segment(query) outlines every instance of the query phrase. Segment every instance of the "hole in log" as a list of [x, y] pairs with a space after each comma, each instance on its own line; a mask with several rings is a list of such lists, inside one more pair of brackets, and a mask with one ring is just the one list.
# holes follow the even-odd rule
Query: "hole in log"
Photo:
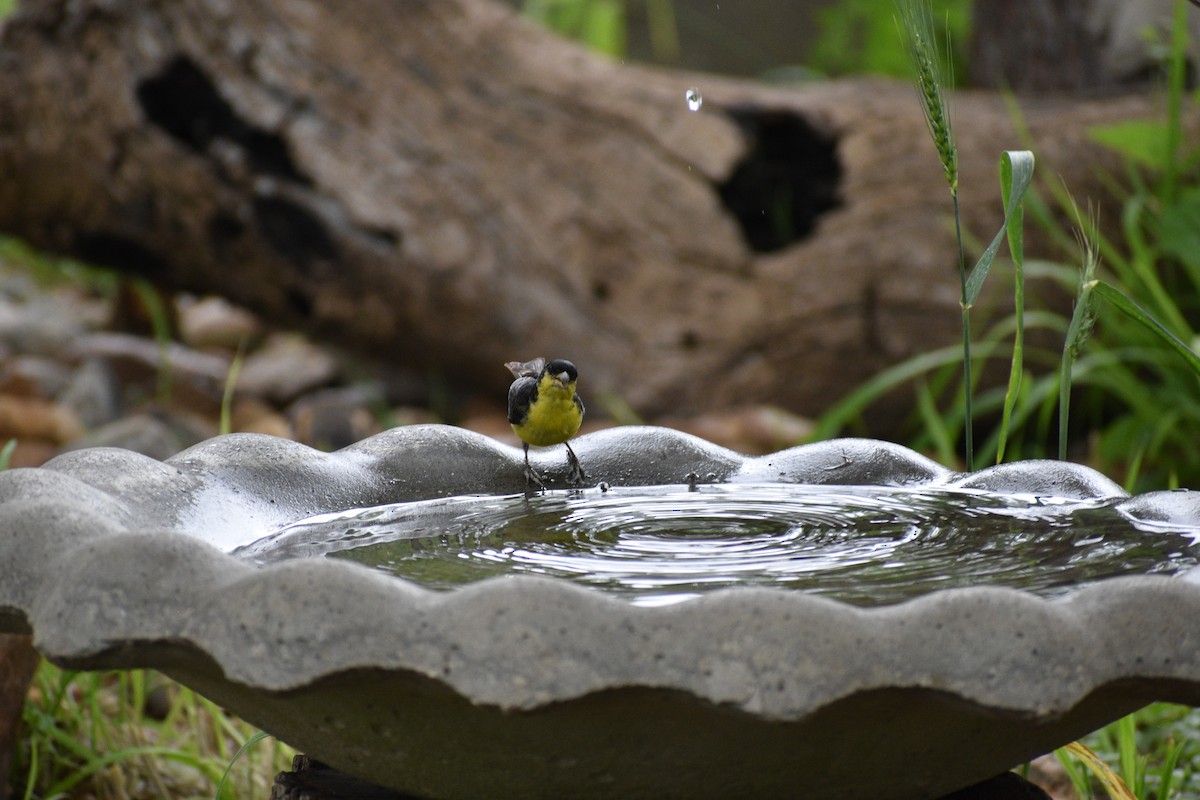
[[164, 260], [137, 242], [121, 236], [102, 232], [81, 233], [76, 242], [76, 250], [83, 261], [124, 271], [132, 272], [151, 278], [163, 275], [167, 272]]
[[718, 187], [722, 202], [739, 221], [746, 241], [756, 252], [769, 252], [781, 249], [810, 235], [822, 214], [840, 205], [838, 192], [842, 169], [837, 156], [836, 139], [817, 130], [802, 117], [789, 112], [758, 109], [734, 109], [727, 111], [752, 141], [749, 151], [728, 179]]
[[290, 288], [285, 291], [284, 296], [290, 308], [299, 316], [306, 319], [311, 317], [313, 313], [313, 305], [309, 296], [303, 291], [297, 288]]
[[340, 251], [325, 225], [317, 215], [295, 202], [279, 197], [256, 197], [253, 202], [254, 215], [259, 229], [272, 247], [296, 266], [307, 272], [317, 261], [334, 261]]
[[208, 225], [208, 234], [220, 252], [224, 253], [228, 252], [228, 248], [240, 239], [245, 232], [245, 225], [239, 220], [232, 216], [222, 213], [216, 213], [210, 219]]
[[239, 117], [206, 74], [192, 60], [178, 55], [158, 74], [141, 81], [136, 90], [138, 100], [149, 121], [161, 128], [175, 139], [196, 152], [205, 153], [215, 139], [224, 139], [237, 145], [245, 152], [248, 164], [254, 172], [278, 177], [309, 186], [312, 182], [295, 166], [286, 142], [278, 135], [254, 126]]

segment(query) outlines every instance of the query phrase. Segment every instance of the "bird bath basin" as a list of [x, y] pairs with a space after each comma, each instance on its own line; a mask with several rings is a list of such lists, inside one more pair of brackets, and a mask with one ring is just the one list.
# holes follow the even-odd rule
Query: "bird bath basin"
[[640, 606], [661, 606], [692, 599], [717, 589], [750, 586], [796, 589], [866, 607], [892, 604], [948, 588], [999, 584], [1055, 598], [1098, 580], [1123, 575], [1180, 573], [1200, 564], [1200, 526], [1162, 526], [1125, 514], [1123, 497], [1063, 498], [950, 488], [730, 483], [713, 485], [610, 487], [532, 495], [481, 495], [402, 503], [323, 514], [288, 525], [232, 553], [262, 566], [294, 558], [328, 556], [356, 561], [430, 588], [449, 589], [497, 575], [548, 575], [596, 587]]
[[[1195, 704], [1200, 693], [1200, 589], [1194, 580], [1200, 492], [1159, 492], [1131, 498], [1095, 471], [1067, 463], [1025, 462], [958, 475], [900, 446], [841, 439], [750, 459], [665, 428], [618, 428], [575, 439], [578, 458], [603, 487], [525, 495], [521, 451], [453, 427], [417, 426], [390, 431], [329, 455], [269, 436], [235, 435], [210, 440], [163, 462], [119, 450], [93, 449], [63, 455], [40, 469], [0, 473], [0, 631], [33, 632], [40, 652], [61, 665], [87, 669], [155, 667], [313, 756], [376, 783], [428, 797], [706, 797], [710, 796], [935, 797], [982, 779], [1069, 741], [1156, 698]], [[567, 466], [552, 452], [534, 465], [561, 487]]]

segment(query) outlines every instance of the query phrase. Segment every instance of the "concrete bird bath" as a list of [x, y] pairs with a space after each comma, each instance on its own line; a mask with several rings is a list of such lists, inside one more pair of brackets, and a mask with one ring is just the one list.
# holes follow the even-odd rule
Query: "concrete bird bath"
[[[1185, 568], [1173, 576], [1108, 577], [1054, 598], [997, 586], [943, 589], [890, 605], [862, 607], [799, 590], [730, 587], [657, 608], [556, 578], [509, 574], [441, 592], [336, 558], [289, 558], [265, 565], [232, 554], [291, 523], [323, 513], [464, 495], [522, 493], [521, 451], [457, 428], [417, 426], [392, 430], [330, 455], [272, 437], [239, 434], [212, 439], [162, 462], [121, 450], [95, 449], [64, 454], [39, 469], [0, 473], [0, 632], [33, 632], [38, 650], [58, 664], [83, 669], [154, 667], [311, 755], [354, 775], [419, 796], [442, 797], [937, 797], [1037, 756], [1155, 699], [1196, 704], [1200, 697], [1200, 587]], [[1027, 461], [962, 476], [897, 445], [842, 439], [750, 459], [665, 428], [618, 428], [578, 438], [575, 449], [592, 477], [617, 487], [763, 484], [986, 491], [1104, 503], [1145, 532], [1198, 530], [1200, 493], [1181, 490], [1128, 497], [1101, 474], [1072, 464]], [[565, 470], [565, 460], [549, 452], [536, 467]]]

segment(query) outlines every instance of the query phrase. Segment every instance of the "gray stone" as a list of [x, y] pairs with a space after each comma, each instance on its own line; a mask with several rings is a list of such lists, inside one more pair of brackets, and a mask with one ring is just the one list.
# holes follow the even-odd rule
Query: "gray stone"
[[337, 377], [339, 369], [337, 360], [328, 352], [296, 334], [275, 334], [264, 345], [246, 358], [238, 379], [238, 391], [265, 398], [279, 405], [287, 404], [305, 393], [328, 385]]
[[235, 350], [240, 346], [252, 342], [261, 336], [263, 325], [250, 311], [233, 305], [223, 298], [215, 297], [196, 298], [183, 296], [178, 302], [180, 336], [184, 343], [191, 347], [201, 349], [213, 347]]
[[133, 386], [141, 393], [141, 399], [156, 397], [165, 390], [175, 402], [200, 412], [214, 412], [219, 409], [231, 361], [229, 357], [199, 352], [175, 342], [160, 343], [128, 334], [101, 332], [80, 337], [73, 342], [67, 353], [69, 357], [82, 361], [101, 360], [117, 375], [118, 383], [128, 392]]
[[84, 426], [94, 428], [110, 423], [119, 418], [122, 412], [121, 388], [116, 376], [106, 361], [98, 358], [90, 358], [85, 360], [73, 374], [70, 381], [57, 398], [58, 403], [74, 412]]
[[7, 360], [0, 354], [0, 385], [4, 391], [18, 395], [48, 399], [56, 396], [65, 389], [72, 379], [72, 370], [53, 359], [37, 356], [18, 356]]
[[18, 302], [0, 297], [0, 341], [14, 352], [23, 354], [54, 357], [62, 353], [76, 337], [84, 331], [84, 326], [57, 298], [50, 297], [43, 299], [32, 299], [27, 302]]
[[67, 450], [101, 447], [122, 448], [163, 461], [203, 438], [195, 427], [186, 420], [176, 419], [165, 413], [138, 413], [109, 422], [95, 429], [70, 444]]
[[[1195, 645], [1200, 587], [1189, 581], [1158, 577], [1112, 579], [1052, 601], [1007, 588], [941, 590], [898, 605], [864, 609], [798, 592], [744, 588], [722, 590], [676, 605], [648, 609], [560, 580], [524, 576], [488, 580], [438, 593], [342, 560], [299, 559], [257, 568], [226, 553], [285, 523], [320, 512], [449, 495], [522, 491], [522, 451], [460, 429], [432, 425], [393, 429], [328, 455], [272, 436], [237, 434], [205, 441], [163, 462], [111, 448], [63, 454], [40, 469], [0, 473], [0, 631], [33, 632], [38, 650], [60, 665], [85, 669], [149, 667], [164, 671], [294, 746], [346, 772], [421, 797], [792, 797], [815, 781], [829, 798], [931, 798], [974, 783], [1063, 744], [1154, 699], [1200, 703], [1200, 649]], [[870, 480], [887, 485], [967, 486], [983, 482], [1030, 494], [1051, 487], [1113, 497], [1113, 486], [1085, 468], [1045, 464], [961, 477], [895, 445], [851, 439], [752, 459], [667, 429], [609, 429], [575, 440], [577, 454], [594, 478], [629, 485], [684, 482], [690, 472], [720, 481]], [[1200, 524], [1194, 493], [1164, 493], [1123, 501], [1130, 514]], [[566, 460], [552, 448], [530, 456], [560, 486]]]
[[323, 450], [340, 449], [382, 431], [375, 410], [382, 407], [382, 398], [380, 393], [362, 385], [321, 390], [305, 395], [292, 404], [287, 411], [298, 441]]

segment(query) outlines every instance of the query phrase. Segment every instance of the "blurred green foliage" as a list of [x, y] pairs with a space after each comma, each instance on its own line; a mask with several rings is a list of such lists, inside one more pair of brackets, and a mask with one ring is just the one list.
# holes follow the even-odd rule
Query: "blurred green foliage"
[[[810, 66], [830, 76], [865, 73], [907, 78], [911, 73], [911, 63], [904, 37], [900, 33], [892, 4], [873, 0], [840, 0], [834, 5], [817, 13], [821, 32], [810, 58]], [[937, 0], [932, 7], [933, 34], [945, 45], [946, 63], [942, 65], [949, 86], [962, 85], [965, 74], [966, 55], [964, 47], [969, 40], [971, 0]]]
[[677, 61], [679, 53], [679, 42], [672, 0], [524, 0], [522, 10], [526, 15], [553, 30], [582, 42], [595, 50], [617, 57], [626, 56], [629, 20], [635, 14], [644, 14], [651, 45], [656, 58], [665, 62]]

